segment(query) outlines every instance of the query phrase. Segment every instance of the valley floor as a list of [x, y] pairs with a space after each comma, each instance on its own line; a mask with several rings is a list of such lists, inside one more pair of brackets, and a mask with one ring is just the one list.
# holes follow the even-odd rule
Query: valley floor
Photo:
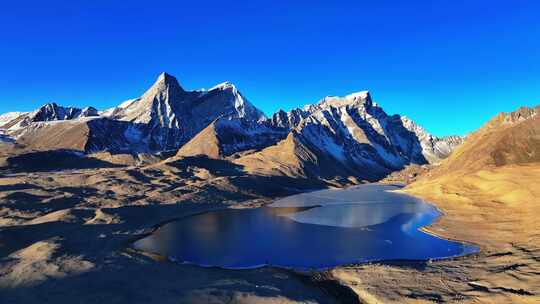
[[[473, 303], [538, 302], [540, 290], [540, 226], [535, 219], [540, 212], [538, 186], [540, 167], [509, 167], [491, 171], [487, 170], [466, 178], [458, 175], [453, 179], [415, 184], [406, 191], [435, 203], [446, 214], [428, 231], [446, 237], [473, 242], [482, 246], [482, 252], [477, 255], [450, 260], [421, 263], [388, 263], [340, 267], [326, 273], [303, 276], [283, 270], [267, 268], [254, 270], [232, 271], [175, 264], [129, 249], [131, 242], [151, 232], [156, 225], [177, 218], [214, 209], [255, 207], [270, 202], [273, 198], [321, 187], [309, 181], [246, 175], [229, 162], [191, 159], [142, 168], [108, 168], [46, 172], [4, 173], [0, 178], [0, 303], [309, 303], [358, 302], [347, 292], [354, 290], [363, 302], [374, 303], [469, 302]], [[506, 189], [496, 194], [493, 189]]]

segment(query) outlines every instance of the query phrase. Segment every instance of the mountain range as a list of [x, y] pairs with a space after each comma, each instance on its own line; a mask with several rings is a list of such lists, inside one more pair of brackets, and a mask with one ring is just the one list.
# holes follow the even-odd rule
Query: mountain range
[[226, 82], [205, 90], [186, 91], [173, 76], [162, 72], [155, 82], [141, 97], [123, 102], [116, 107], [100, 112], [92, 107], [82, 109], [49, 103], [32, 112], [26, 113], [7, 113], [0, 116], [0, 140], [17, 146], [20, 151], [70, 150], [88, 154], [103, 152], [118, 154], [156, 153], [175, 150], [173, 159], [202, 155], [210, 158], [227, 159], [244, 166], [247, 170], [260, 174], [312, 177], [317, 176], [341, 176], [372, 180], [378, 179], [409, 164], [437, 163], [446, 157], [463, 142], [463, 137], [453, 136], [440, 138], [430, 134], [407, 117], [398, 115], [388, 115], [372, 98], [369, 92], [363, 91], [341, 97], [329, 96], [316, 103], [286, 112], [281, 110], [268, 117], [245, 98], [233, 84]]

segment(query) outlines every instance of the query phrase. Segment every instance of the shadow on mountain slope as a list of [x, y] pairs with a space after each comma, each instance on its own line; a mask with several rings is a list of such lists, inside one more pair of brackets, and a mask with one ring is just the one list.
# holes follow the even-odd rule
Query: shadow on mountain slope
[[244, 175], [243, 166], [230, 162], [226, 160], [210, 158], [204, 155], [198, 156], [191, 156], [187, 157], [177, 158], [167, 163], [167, 165], [180, 169], [191, 167], [195, 167], [202, 168], [208, 170], [211, 174], [219, 176], [233, 176]]
[[54, 171], [76, 169], [112, 168], [124, 167], [122, 166], [94, 158], [81, 155], [68, 150], [54, 150], [52, 151], [45, 151], [31, 152], [6, 158], [4, 166], [0, 167], [0, 171], [15, 172], [37, 172]]

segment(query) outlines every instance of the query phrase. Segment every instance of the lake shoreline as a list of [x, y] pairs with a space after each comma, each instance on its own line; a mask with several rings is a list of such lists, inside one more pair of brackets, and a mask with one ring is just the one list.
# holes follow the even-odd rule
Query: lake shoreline
[[[477, 247], [454, 240], [448, 240], [426, 232], [424, 228], [430, 225], [443, 214], [433, 205], [409, 195], [392, 191], [399, 186], [371, 183], [345, 189], [330, 189], [303, 193], [274, 200], [270, 205], [266, 204], [252, 208], [240, 208], [250, 212], [243, 212], [233, 206], [188, 215], [182, 218], [168, 221], [156, 225], [152, 232], [139, 238], [132, 244], [132, 248], [159, 255], [177, 263], [236, 270], [275, 267], [303, 272], [310, 271], [324, 271], [341, 266], [375, 263], [384, 263], [390, 261], [420, 261], [449, 259], [477, 252]], [[320, 258], [310, 257], [311, 262], [303, 261], [301, 251], [320, 238], [329, 240], [325, 246], [326, 252]], [[287, 238], [292, 232], [294, 236], [291, 242], [268, 243], [260, 246], [272, 248], [272, 255], [266, 256], [267, 249], [258, 252], [257, 239], [274, 240]], [[253, 238], [254, 245], [250, 247], [248, 256], [242, 256], [244, 244], [234, 244], [238, 238], [245, 240]], [[228, 248], [225, 255], [233, 259], [234, 264], [214, 255], [215, 249], [208, 248]], [[332, 242], [335, 238], [330, 235], [320, 234], [324, 232], [340, 234], [339, 239], [347, 239], [345, 248], [342, 241], [336, 244]], [[373, 229], [385, 235], [385, 240], [371, 238], [378, 235]], [[284, 258], [280, 251], [296, 253], [288, 258]], [[298, 242], [304, 242], [306, 238], [315, 238], [304, 245], [298, 246]], [[392, 252], [408, 252], [407, 255], [389, 254], [388, 249]], [[405, 222], [393, 220], [407, 214]], [[209, 239], [211, 243], [200, 243], [198, 239]], [[264, 231], [264, 235], [260, 235], [247, 231]], [[362, 246], [367, 241], [376, 243], [367, 247]], [[333, 261], [338, 253], [342, 262]], [[414, 226], [406, 231], [398, 227]], [[420, 246], [426, 246], [424, 251], [415, 249]], [[396, 246], [407, 247], [415, 250], [400, 249]], [[280, 230], [283, 225], [288, 226], [286, 231]], [[259, 225], [265, 225], [264, 230], [259, 229]], [[407, 242], [399, 242], [404, 238], [408, 238]], [[205, 227], [204, 231], [196, 227]], [[187, 257], [183, 252], [190, 252]], [[244, 224], [244, 228], [237, 227]], [[199, 254], [192, 251], [199, 250]], [[207, 234], [210, 228], [211, 235]], [[227, 223], [239, 223], [234, 225]]]
[[[510, 189], [535, 189], [537, 178], [540, 174], [538, 166], [506, 166], [508, 167], [486, 169], [475, 174], [456, 174], [456, 179], [439, 180], [426, 178], [420, 183], [413, 184], [401, 191], [423, 199], [437, 206], [444, 214], [424, 229], [440, 237], [478, 244], [481, 250], [479, 253], [455, 260], [442, 260], [411, 268], [401, 265], [364, 265], [350, 269], [344, 268], [333, 270], [334, 275], [364, 298], [367, 303], [388, 302], [414, 303], [413, 297], [432, 301], [474, 303], [480, 302], [521, 303], [534, 303], [540, 300], [536, 290], [540, 290], [540, 281], [538, 261], [540, 257], [540, 238], [536, 235], [540, 228], [533, 215], [540, 213], [540, 201], [515, 198], [509, 203], [501, 202], [501, 195], [484, 190], [508, 184], [512, 185]], [[399, 283], [399, 288], [393, 288], [389, 283], [395, 280]]]

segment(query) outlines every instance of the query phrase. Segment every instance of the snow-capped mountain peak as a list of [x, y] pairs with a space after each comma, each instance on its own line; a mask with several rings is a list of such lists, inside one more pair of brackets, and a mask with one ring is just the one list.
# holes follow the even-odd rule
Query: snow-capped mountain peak
[[227, 81], [220, 83], [209, 89], [209, 91], [218, 90], [228, 90], [226, 89], [233, 90], [237, 90], [236, 86], [231, 82]]
[[150, 150], [176, 149], [189, 140], [214, 120], [219, 117], [234, 117], [257, 121], [266, 119], [264, 114], [252, 105], [231, 82], [226, 82], [219, 84], [208, 90], [185, 91], [180, 85], [174, 76], [162, 72], [151, 87], [140, 97], [123, 103], [115, 108], [104, 111], [102, 115], [118, 120], [131, 122], [135, 124], [129, 131], [128, 137], [138, 142], [146, 142]]
[[[245, 118], [249, 120], [262, 121], [267, 119], [263, 112], [258, 109], [246, 99], [232, 82], [226, 81], [216, 85], [207, 91], [206, 92], [207, 94], [211, 94], [215, 93], [219, 94], [219, 92], [225, 96], [229, 95], [229, 97], [234, 105], [235, 113], [231, 113], [231, 115], [241, 118]], [[227, 116], [226, 112], [224, 116]]]
[[345, 98], [350, 100], [350, 99], [354, 100], [359, 99], [365, 100], [367, 99], [371, 99], [369, 91], [361, 91], [353, 93], [347, 95]]
[[158, 125], [162, 127], [178, 127], [175, 117], [181, 106], [186, 93], [180, 85], [175, 77], [163, 72], [158, 77], [151, 87], [139, 98], [128, 100], [116, 107], [103, 112], [103, 116], [109, 116], [116, 119], [138, 123]]
[[72, 107], [63, 107], [53, 102], [49, 102], [32, 112], [18, 113], [14, 113], [7, 115], [2, 115], [2, 118], [0, 122], [0, 126], [8, 133], [15, 138], [25, 133], [30, 126], [41, 124], [75, 120], [86, 118], [94, 118], [99, 116], [98, 111], [92, 107], [87, 107], [83, 109]]
[[148, 94], [149, 95], [153, 95], [157, 93], [163, 92], [167, 92], [173, 94], [180, 94], [184, 92], [184, 90], [179, 83], [177, 79], [173, 76], [163, 71], [158, 77], [152, 86], [147, 91], [143, 96]]
[[333, 108], [354, 107], [366, 107], [377, 106], [372, 100], [369, 91], [360, 91], [358, 92], [352, 93], [345, 96], [327, 96], [315, 104], [305, 106], [304, 109], [305, 111], [312, 112], [323, 109]]
[[42, 122], [49, 121], [66, 120], [70, 120], [83, 117], [87, 117], [98, 116], [98, 112], [95, 108], [91, 107], [87, 107], [83, 109], [72, 107], [66, 107], [60, 106], [53, 102], [51, 102], [42, 106], [33, 112], [28, 114], [28, 119], [32, 122]]

